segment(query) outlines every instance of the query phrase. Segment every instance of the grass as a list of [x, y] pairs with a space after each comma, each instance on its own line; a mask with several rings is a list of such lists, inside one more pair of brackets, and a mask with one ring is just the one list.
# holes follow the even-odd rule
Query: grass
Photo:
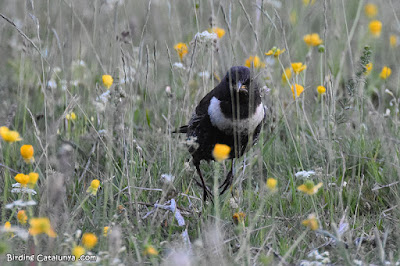
[[[70, 255], [75, 245], [82, 245], [82, 233], [95, 233], [99, 242], [85, 254], [96, 256], [99, 264], [145, 264], [186, 265], [190, 264], [285, 265], [316, 262], [340, 265], [399, 263], [399, 254], [399, 113], [399, 46], [390, 46], [389, 35], [398, 36], [400, 4], [394, 1], [379, 4], [377, 18], [383, 24], [381, 36], [374, 38], [368, 30], [370, 20], [364, 12], [365, 1], [317, 1], [306, 6], [300, 1], [223, 1], [216, 3], [201, 1], [114, 1], [73, 2], [64, 0], [5, 3], [0, 4], [1, 59], [0, 70], [0, 125], [19, 132], [24, 140], [14, 143], [1, 142], [0, 162], [1, 224], [10, 221], [14, 235], [2, 229], [0, 236], [0, 262], [5, 265], [8, 254]], [[258, 143], [243, 157], [235, 161], [235, 180], [231, 191], [204, 205], [201, 199], [202, 191], [193, 180], [197, 177], [183, 138], [170, 132], [188, 122], [196, 105], [217, 83], [231, 65], [243, 65], [247, 57], [258, 55], [266, 67], [254, 69], [262, 89], [264, 102], [268, 107], [268, 115]], [[30, 224], [18, 224], [17, 213], [19, 209], [27, 210], [28, 219], [47, 216], [58, 237], [42, 234], [25, 238]], [[40, 174], [34, 195], [10, 192], [16, 174], [33, 172]], [[230, 163], [201, 164], [210, 187], [220, 184], [230, 168]], [[212, 26], [223, 28], [226, 35], [215, 41], [195, 39], [196, 34]], [[294, 62], [302, 62], [308, 68], [285, 83], [282, 79], [283, 70]], [[34, 145], [35, 163], [26, 165], [18, 151], [23, 144]], [[305, 45], [303, 35], [317, 32], [323, 41], [324, 51]], [[299, 185], [310, 181], [324, 185], [317, 193], [311, 196], [296, 190]], [[190, 48], [178, 67], [179, 57], [173, 46], [182, 41]], [[36, 205], [6, 209], [5, 205], [20, 199], [36, 201]], [[313, 232], [301, 223], [314, 213], [320, 226]], [[274, 46], [287, 50], [277, 59], [263, 55]], [[304, 92], [294, 100], [290, 86], [296, 83], [304, 86]], [[277, 192], [267, 190], [265, 183], [269, 176], [278, 180]], [[100, 179], [100, 188], [95, 196], [87, 192], [93, 179]], [[114, 83], [108, 91], [102, 83], [103, 74], [113, 75]], [[389, 66], [393, 72], [386, 80], [379, 77], [383, 66]], [[297, 172], [312, 170], [316, 173], [307, 178], [295, 177]], [[319, 95], [316, 88], [320, 85], [326, 86], [326, 95]], [[235, 220], [231, 217], [240, 211], [246, 215], [244, 219]], [[74, 120], [65, 119], [72, 111], [78, 117]], [[102, 234], [104, 226], [110, 227], [107, 237]], [[374, 65], [370, 73], [365, 70], [370, 61]], [[173, 181], [161, 177], [166, 174], [173, 176]], [[176, 202], [178, 213], [170, 204]]]

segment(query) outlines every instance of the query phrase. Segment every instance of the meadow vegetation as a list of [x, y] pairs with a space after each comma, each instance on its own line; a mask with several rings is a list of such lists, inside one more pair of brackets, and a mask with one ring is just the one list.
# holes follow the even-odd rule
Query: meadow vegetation
[[[400, 189], [400, 130], [399, 126], [400, 80], [399, 69], [400, 1], [314, 0], [290, 1], [268, 0], [176, 1], [158, 0], [32, 1], [1, 1], [0, 6], [0, 174], [0, 265], [7, 263], [7, 254], [96, 255], [96, 263], [103, 265], [161, 264], [166, 265], [370, 265], [400, 265]], [[235, 160], [234, 183], [228, 192], [220, 196], [215, 192], [214, 203], [202, 201], [202, 190], [193, 179], [198, 178], [187, 150], [185, 137], [171, 132], [188, 122], [196, 105], [234, 65], [248, 65], [257, 77], [268, 112], [259, 141], [244, 157]], [[230, 162], [222, 161], [201, 164], [209, 186], [214, 193], [230, 168]]]

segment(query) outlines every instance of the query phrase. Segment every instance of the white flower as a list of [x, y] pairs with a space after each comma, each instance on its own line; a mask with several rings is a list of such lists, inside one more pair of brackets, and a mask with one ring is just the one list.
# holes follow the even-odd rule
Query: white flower
[[109, 98], [110, 98], [110, 92], [112, 91], [108, 90], [96, 98], [96, 101], [100, 101], [104, 103], [107, 103]]
[[24, 201], [20, 199], [6, 205], [5, 206], [6, 209], [10, 209], [14, 207], [15, 206], [25, 207], [26, 206], [33, 206], [37, 204], [36, 201], [32, 200], [24, 202]]
[[48, 87], [52, 89], [56, 89], [57, 88], [57, 84], [55, 80], [51, 79], [50, 79], [47, 84]]
[[103, 112], [105, 110], [106, 106], [107, 103], [110, 97], [111, 90], [108, 90], [96, 98], [94, 102], [93, 103], [96, 108], [97, 111], [99, 112]]
[[29, 235], [28, 231], [17, 226], [13, 226], [12, 224], [11, 228], [9, 228], [5, 229], [4, 226], [1, 226], [0, 229], [0, 233], [15, 233], [16, 235], [17, 236], [24, 240], [27, 240], [29, 236]]
[[60, 67], [57, 66], [53, 68], [53, 72], [56, 73], [60, 73], [62, 71]]
[[200, 32], [196, 33], [195, 38], [199, 40], [200, 41], [213, 41], [218, 39], [218, 37], [216, 33], [211, 33], [207, 31], [202, 31], [204, 32], [198, 33]]
[[331, 258], [327, 258], [327, 257], [321, 260], [322, 265], [323, 264], [329, 264], [331, 262], [330, 259]]
[[269, 66], [274, 66], [274, 65], [276, 61], [275, 57], [273, 56], [268, 56], [266, 59], [266, 64]]
[[175, 178], [173, 175], [169, 174], [162, 174], [161, 177], [161, 181], [164, 183], [173, 183], [173, 182]]
[[329, 252], [323, 252], [321, 255], [317, 249], [313, 250], [307, 255], [308, 258], [312, 260], [313, 261], [301, 261], [303, 262], [307, 262], [307, 264], [300, 264], [303, 265], [325, 265], [330, 263]]
[[232, 197], [231, 199], [230, 197], [229, 203], [231, 208], [234, 209], [238, 209], [239, 207], [236, 200], [234, 200], [236, 199]]
[[295, 174], [295, 177], [298, 178], [308, 178], [313, 175], [315, 175], [315, 171], [311, 170], [312, 171], [300, 171]]
[[202, 71], [204, 72], [200, 72], [199, 71], [198, 76], [205, 79], [209, 79], [210, 77], [210, 73], [207, 71]]
[[86, 63], [82, 60], [74, 60], [72, 63], [72, 67], [74, 68], [79, 66], [86, 67]]
[[269, 0], [266, 2], [270, 4], [276, 9], [280, 9], [282, 7], [282, 3], [280, 1], [274, 0]]
[[67, 89], [67, 81], [66, 80], [62, 80], [60, 81], [61, 89], [64, 91], [68, 90]]
[[360, 260], [353, 260], [353, 263], [356, 265], [362, 266], [363, 264], [364, 263]]
[[13, 190], [12, 188], [11, 193], [27, 193], [32, 195], [36, 195], [38, 193], [35, 190], [27, 188], [28, 187], [22, 187], [21, 189], [21, 184], [19, 183], [14, 183], [16, 184], [12, 184]]
[[185, 68], [183, 64], [179, 62], [175, 62], [173, 65], [174, 68], [179, 69], [185, 70]]
[[82, 232], [79, 228], [75, 233], [75, 238], [78, 239], [81, 237], [82, 233]]

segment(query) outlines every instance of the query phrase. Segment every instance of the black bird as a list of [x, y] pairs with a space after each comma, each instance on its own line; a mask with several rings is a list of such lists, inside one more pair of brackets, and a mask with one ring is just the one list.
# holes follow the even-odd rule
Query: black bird
[[[186, 133], [190, 144], [189, 151], [192, 155], [194, 164], [201, 180], [201, 185], [203, 188], [203, 197], [205, 201], [208, 195], [212, 195], [205, 183], [200, 167], [201, 160], [209, 161], [214, 159], [212, 154], [215, 144], [225, 144], [231, 147], [231, 151], [229, 157], [232, 161], [232, 167], [224, 182], [220, 187], [222, 189], [221, 194], [223, 194], [232, 183], [233, 175], [233, 158], [240, 158], [257, 139], [260, 132], [265, 115], [264, 105], [262, 103], [258, 85], [256, 81], [252, 79], [250, 69], [243, 66], [233, 66], [227, 73], [220, 83], [202, 99], [196, 108], [188, 124], [179, 128], [175, 133]], [[249, 140], [251, 141], [251, 145], [248, 145]]]

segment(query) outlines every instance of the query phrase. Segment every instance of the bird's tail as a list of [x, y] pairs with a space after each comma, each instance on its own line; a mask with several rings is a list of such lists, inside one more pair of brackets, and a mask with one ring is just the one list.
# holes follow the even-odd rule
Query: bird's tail
[[188, 125], [184, 125], [186, 126], [182, 126], [172, 132], [173, 133], [187, 133], [188, 129]]

